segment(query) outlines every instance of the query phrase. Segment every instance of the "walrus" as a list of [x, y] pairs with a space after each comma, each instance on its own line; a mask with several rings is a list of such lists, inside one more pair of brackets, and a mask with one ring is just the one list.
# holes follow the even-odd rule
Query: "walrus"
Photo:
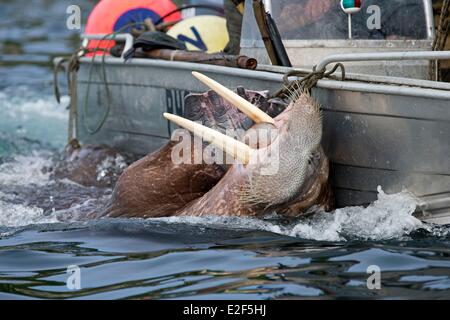
[[105, 145], [87, 144], [82, 146], [76, 139], [72, 139], [65, 148], [64, 151], [57, 160], [55, 165], [51, 170], [51, 178], [59, 180], [67, 179], [86, 187], [91, 187], [112, 188], [115, 184], [122, 171], [126, 168], [129, 156], [121, 154], [119, 151]]
[[[230, 106], [222, 106], [215, 110], [218, 104], [208, 108], [198, 106], [191, 114], [187, 113], [187, 118], [167, 113], [163, 114], [165, 118], [224, 151], [236, 160], [232, 165], [208, 164], [175, 164], [171, 154], [177, 143], [172, 141], [159, 150], [134, 163], [123, 172], [115, 186], [110, 204], [103, 214], [108, 217], [139, 217], [143, 218], [184, 215], [199, 216], [210, 215], [233, 216], [259, 216], [276, 212], [292, 218], [309, 213], [316, 208], [321, 208], [328, 211], [333, 208], [333, 196], [328, 182], [329, 170], [329, 162], [321, 146], [322, 132], [322, 119], [319, 106], [312, 97], [303, 92], [292, 92], [288, 106], [274, 118], [246, 99], [200, 73], [193, 72], [193, 75], [224, 99]], [[225, 115], [227, 129], [243, 128], [245, 132], [240, 140], [226, 135], [223, 128], [213, 121], [213, 113]], [[275, 132], [263, 143], [258, 142], [251, 146], [245, 142], [248, 132]], [[201, 148], [192, 148], [191, 158], [206, 147], [204, 143]], [[267, 173], [275, 163], [277, 169]], [[250, 120], [251, 126], [246, 125]]]
[[[186, 164], [178, 165], [173, 163], [171, 155], [178, 142], [170, 141], [158, 150], [151, 153], [128, 167], [120, 177], [113, 192], [113, 199], [106, 210], [106, 215], [110, 217], [158, 217], [171, 215], [175, 212], [206, 193], [222, 178], [228, 169], [228, 165], [211, 164]], [[244, 131], [249, 129], [253, 124], [252, 120], [229, 103], [216, 93], [211, 90], [201, 94], [189, 94], [185, 99], [185, 117], [223, 133], [230, 129]], [[265, 92], [250, 91], [238, 86], [237, 94], [260, 108], [271, 115], [278, 115], [284, 107], [283, 103], [277, 102], [269, 103]], [[199, 148], [191, 147], [189, 156], [193, 163], [195, 158], [201, 158], [207, 144], [202, 144]]]

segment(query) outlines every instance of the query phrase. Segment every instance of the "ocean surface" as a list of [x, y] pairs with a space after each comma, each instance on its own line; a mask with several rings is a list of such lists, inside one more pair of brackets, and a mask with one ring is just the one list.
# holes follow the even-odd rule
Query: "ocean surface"
[[[55, 56], [68, 55], [79, 46], [78, 31], [67, 31], [65, 24], [67, 5], [80, 4], [83, 24], [95, 1], [41, 0], [0, 1], [0, 299], [241, 299], [326, 299], [365, 298], [386, 299], [399, 298], [450, 299], [450, 228], [422, 223], [411, 215], [416, 207], [414, 198], [406, 193], [387, 195], [379, 188], [379, 199], [367, 208], [344, 208], [307, 219], [286, 223], [271, 215], [263, 219], [207, 218], [107, 219], [92, 221], [77, 221], [78, 214], [90, 210], [101, 210], [110, 197], [111, 189], [86, 188], [67, 180], [58, 181], [51, 178], [48, 168], [53, 166], [66, 143], [68, 97], [64, 96], [60, 105], [56, 103], [52, 91], [52, 60]], [[375, 285], [379, 274], [380, 286]], [[60, 216], [68, 217], [62, 222]]]

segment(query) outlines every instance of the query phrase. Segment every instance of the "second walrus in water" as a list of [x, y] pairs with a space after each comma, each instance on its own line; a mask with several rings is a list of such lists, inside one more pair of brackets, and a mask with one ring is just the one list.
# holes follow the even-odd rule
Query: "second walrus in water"
[[[334, 201], [328, 181], [329, 171], [329, 162], [321, 147], [322, 129], [322, 119], [319, 106], [309, 95], [299, 92], [292, 92], [291, 101], [285, 110], [273, 118], [243, 98], [202, 74], [193, 73], [196, 77], [237, 108], [253, 121], [254, 125], [247, 131], [244, 140], [254, 131], [258, 138], [270, 131], [268, 140], [263, 142], [259, 140], [251, 146], [203, 125], [172, 114], [164, 113], [166, 118], [216, 146], [237, 160], [223, 176], [216, 164], [204, 165], [187, 174], [182, 170], [184, 178], [194, 182], [196, 175], [209, 172], [212, 177], [207, 180], [211, 189], [186, 198], [190, 186], [181, 183], [179, 192], [175, 183], [176, 179], [165, 179], [160, 176], [170, 177], [172, 170], [179, 170], [183, 164], [174, 165], [166, 152], [155, 152], [126, 169], [119, 179], [114, 191], [111, 203], [105, 214], [109, 216], [138, 216], [142, 217], [184, 215], [200, 216], [205, 215], [240, 216], [258, 216], [274, 212], [292, 217], [308, 213], [313, 209], [320, 208], [326, 210], [332, 209]], [[160, 194], [160, 190], [169, 190], [174, 194], [160, 199], [141, 199], [140, 194]], [[175, 206], [163, 202], [169, 198], [178, 199]], [[170, 208], [173, 210], [161, 210], [161, 206]], [[173, 141], [165, 148], [173, 148]], [[202, 179], [195, 183], [201, 183]]]

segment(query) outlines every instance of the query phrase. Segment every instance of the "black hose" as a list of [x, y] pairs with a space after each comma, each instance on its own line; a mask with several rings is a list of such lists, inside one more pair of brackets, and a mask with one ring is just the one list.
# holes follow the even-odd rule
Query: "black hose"
[[184, 5], [168, 13], [162, 17], [156, 22], [153, 24], [157, 25], [161, 23], [166, 18], [178, 12], [180, 12], [187, 9], [193, 8], [197, 8], [208, 9], [213, 10], [222, 14], [224, 14], [224, 10], [223, 7], [215, 5], [205, 4], [199, 4], [195, 5]]

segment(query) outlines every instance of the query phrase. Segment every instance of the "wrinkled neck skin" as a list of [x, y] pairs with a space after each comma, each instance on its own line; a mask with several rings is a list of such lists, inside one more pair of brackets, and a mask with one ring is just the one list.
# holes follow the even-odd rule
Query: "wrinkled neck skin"
[[332, 194], [328, 183], [329, 169], [329, 163], [320, 144], [322, 135], [322, 123], [319, 108], [313, 99], [306, 95], [296, 96], [296, 101], [291, 103], [285, 111], [275, 118], [275, 126], [278, 130], [278, 134], [271, 144], [279, 147], [279, 167], [276, 173], [272, 175], [261, 175], [261, 168], [268, 165], [267, 161], [273, 161], [271, 151], [266, 148], [260, 149], [253, 155], [261, 160], [247, 165], [239, 164], [234, 164], [221, 180], [208, 193], [175, 213], [179, 215], [201, 216], [205, 215], [236, 216], [256, 216], [274, 212], [278, 212], [292, 218], [307, 213], [312, 207], [330, 210], [333, 206]]
[[240, 164], [233, 165], [219, 182], [207, 193], [202, 197], [190, 203], [188, 206], [177, 211], [175, 215], [202, 216], [214, 215], [221, 216], [260, 216], [276, 212], [286, 217], [294, 218], [303, 215], [308, 215], [311, 213], [310, 209], [321, 209], [327, 211], [334, 209], [334, 202], [332, 192], [328, 183], [329, 171], [329, 162], [324, 153], [321, 147], [313, 155], [314, 160], [308, 168], [311, 172], [299, 191], [298, 196], [285, 203], [279, 205], [267, 203], [257, 203], [248, 201], [241, 195], [246, 192], [249, 182], [249, 175], [247, 170], [244, 165]]
[[186, 207], [176, 212], [175, 215], [181, 215], [200, 216], [209, 215], [228, 216], [232, 215], [239, 216], [256, 216], [258, 213], [258, 208], [249, 206], [242, 202], [239, 196], [240, 193], [245, 181], [242, 180], [247, 176], [246, 170], [242, 164], [237, 164], [232, 166], [218, 184], [217, 184], [208, 192], [202, 197], [192, 202]]

